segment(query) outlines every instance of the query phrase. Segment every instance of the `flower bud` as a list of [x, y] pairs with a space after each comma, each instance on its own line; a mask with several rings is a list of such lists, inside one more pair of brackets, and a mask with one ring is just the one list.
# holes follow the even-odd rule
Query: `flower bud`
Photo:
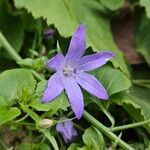
[[54, 125], [54, 120], [47, 119], [43, 119], [39, 121], [38, 126], [41, 128], [48, 128]]
[[55, 33], [55, 30], [50, 28], [48, 28], [44, 30], [44, 35], [46, 39], [52, 38]]
[[60, 119], [61, 123], [59, 123], [56, 125], [56, 129], [58, 133], [60, 133], [66, 143], [68, 143], [74, 140], [77, 136], [77, 132], [73, 125], [73, 122], [70, 120], [67, 121], [68, 118], [62, 118]]

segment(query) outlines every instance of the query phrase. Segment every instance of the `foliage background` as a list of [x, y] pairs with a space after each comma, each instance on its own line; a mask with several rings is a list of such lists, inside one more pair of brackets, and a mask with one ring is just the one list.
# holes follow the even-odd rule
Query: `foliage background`
[[[82, 23], [86, 26], [87, 38], [87, 53], [89, 54], [103, 50], [107, 50], [115, 52], [117, 57], [103, 67], [93, 72], [92, 72], [103, 84], [107, 90], [110, 96], [109, 101], [105, 102], [99, 101], [90, 95], [84, 92], [86, 108], [85, 109], [104, 125], [113, 131], [115, 127], [142, 121], [149, 121], [150, 117], [150, 72], [149, 68], [150, 62], [150, 41], [150, 2], [147, 0], [132, 0], [128, 1], [120, 0], [50, 0], [0, 0], [0, 126], [0, 137], [1, 149], [7, 149], [12, 147], [19, 150], [26, 149], [33, 149], [44, 150], [52, 148], [67, 149], [72, 150], [76, 149], [85, 150], [102, 150], [109, 147], [113, 147], [113, 149], [121, 149], [121, 147], [99, 130], [91, 124], [85, 116], [80, 120], [74, 120], [74, 122], [79, 134], [77, 140], [72, 143], [66, 145], [60, 136], [55, 130], [55, 126], [47, 129], [42, 129], [38, 127], [39, 120], [46, 118], [58, 120], [62, 116], [66, 115], [70, 118], [73, 117], [65, 93], [64, 93], [51, 103], [45, 104], [41, 104], [41, 97], [47, 83], [47, 79], [54, 73], [45, 69], [45, 62], [61, 50], [65, 54], [69, 44], [70, 38], [78, 25]], [[121, 139], [136, 149], [141, 150], [150, 149], [149, 135], [150, 131], [150, 127], [148, 124], [142, 127], [133, 128], [115, 132], [118, 137], [122, 133]], [[43, 33], [46, 28], [51, 28], [56, 31], [52, 38], [47, 39]]]

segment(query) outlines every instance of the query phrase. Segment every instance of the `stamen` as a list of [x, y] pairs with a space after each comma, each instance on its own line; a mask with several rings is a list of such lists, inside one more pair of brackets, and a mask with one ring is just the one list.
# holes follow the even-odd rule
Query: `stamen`
[[68, 65], [67, 64], [64, 68], [63, 72], [65, 76], [74, 76], [74, 75], [76, 72], [76, 70], [70, 66]]

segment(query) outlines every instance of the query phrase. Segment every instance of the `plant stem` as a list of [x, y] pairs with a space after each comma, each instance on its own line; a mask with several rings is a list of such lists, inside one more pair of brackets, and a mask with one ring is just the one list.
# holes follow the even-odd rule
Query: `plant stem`
[[[1, 42], [3, 46], [12, 58], [12, 59], [16, 61], [16, 62], [24, 60], [20, 57], [20, 56], [15, 50], [9, 43], [2, 33], [1, 31], [0, 34], [0, 42]], [[31, 71], [36, 78], [40, 80], [44, 80], [41, 76], [41, 75], [36, 72], [37, 71], [32, 70]]]
[[25, 115], [25, 116], [15, 121], [16, 123], [20, 122], [24, 120], [28, 117], [28, 114]]
[[13, 59], [17, 62], [17, 61], [21, 61], [22, 59], [14, 49], [8, 42], [7, 40], [2, 33], [1, 31], [0, 33], [0, 42], [1, 42], [3, 46]]
[[39, 73], [34, 70], [30, 69], [32, 70], [30, 70], [35, 77], [41, 81], [45, 80]]
[[111, 132], [109, 128], [106, 127], [102, 124], [96, 119], [88, 113], [89, 112], [84, 111], [84, 118], [90, 122], [92, 124], [104, 134], [112, 140], [115, 141], [117, 138], [118, 140], [118, 145], [125, 149], [126, 150], [134, 150], [134, 148], [133, 148], [125, 142], [123, 140], [119, 139], [118, 138], [115, 134]]
[[146, 79], [148, 80], [144, 79], [133, 79], [135, 80], [131, 80], [135, 83], [150, 83], [150, 80]]
[[[42, 129], [38, 131], [42, 132], [45, 136], [50, 142], [54, 148], [55, 150], [59, 150], [58, 147], [57, 143], [54, 137], [53, 137], [48, 129]], [[37, 125], [38, 123], [39, 122], [41, 118], [34, 112], [25, 105], [21, 103], [20, 104], [21, 108], [34, 120]]]
[[40, 119], [40, 117], [34, 112], [30, 109], [28, 108], [29, 107], [21, 103], [19, 103], [21, 107], [33, 120], [37, 123]]
[[1, 137], [0, 140], [0, 145], [3, 147], [0, 147], [5, 149], [3, 150], [8, 150], [8, 147], [7, 146], [2, 139]]
[[113, 117], [104, 107], [101, 102], [97, 100], [94, 98], [91, 99], [100, 107], [100, 108], [103, 112], [108, 118], [111, 123], [111, 128], [113, 128], [115, 124], [115, 121]]
[[110, 130], [113, 132], [114, 132], [127, 129], [133, 128], [141, 126], [148, 124], [150, 124], [150, 120], [146, 120], [146, 121], [139, 122], [127, 125], [117, 126], [119, 127], [114, 127]]

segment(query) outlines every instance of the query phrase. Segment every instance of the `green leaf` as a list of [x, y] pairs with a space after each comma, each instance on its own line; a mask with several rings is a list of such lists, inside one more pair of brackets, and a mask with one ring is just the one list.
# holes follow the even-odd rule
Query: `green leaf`
[[140, 5], [144, 7], [145, 7], [148, 19], [149, 17], [150, 19], [150, 1], [148, 0], [140, 0]]
[[150, 35], [150, 19], [147, 18], [146, 15], [141, 13], [142, 15], [137, 18], [138, 19], [135, 32], [136, 48], [136, 50], [142, 54], [149, 65], [150, 65], [150, 41], [149, 43]]
[[13, 120], [14, 119], [20, 115], [21, 113], [19, 109], [15, 107], [10, 107], [12, 108], [2, 108], [0, 111], [0, 125], [1, 125], [6, 122], [9, 121]]
[[53, 136], [51, 134], [49, 130], [40, 130], [45, 136], [53, 146], [55, 150], [59, 150], [57, 142]]
[[131, 94], [136, 96], [133, 100], [141, 107], [143, 116], [144, 116], [145, 120], [150, 119], [150, 110], [149, 112], [150, 108], [150, 103], [149, 98], [150, 100], [150, 93], [149, 95], [150, 91], [150, 88], [144, 88], [139, 86], [136, 86], [132, 87], [132, 89]]
[[105, 148], [105, 143], [102, 135], [100, 131], [94, 127], [89, 127], [91, 128], [86, 129], [82, 137], [84, 142], [90, 150], [104, 150]]
[[[41, 98], [45, 89], [47, 85], [47, 81], [40, 81], [42, 82], [38, 83], [36, 91], [35, 97], [34, 96], [32, 100], [31, 98], [30, 106], [34, 108], [39, 111], [51, 111], [52, 114], [56, 113], [58, 110], [62, 110], [66, 111], [68, 106], [69, 106], [69, 103], [67, 98], [65, 94], [64, 93], [64, 92], [53, 101], [45, 104], [41, 103]], [[36, 97], [37, 95], [37, 98], [34, 98]]]
[[[132, 91], [128, 91], [114, 95], [111, 99], [110, 101], [111, 103], [115, 103], [119, 105], [120, 105], [125, 108], [125, 109], [130, 115], [133, 119], [139, 122], [140, 121], [144, 121], [150, 119], [150, 104], [149, 100], [150, 98], [150, 94], [149, 96], [150, 89], [148, 89], [136, 86], [135, 88], [135, 86], [130, 90]], [[149, 133], [150, 130], [150, 126], [145, 126]]]
[[78, 149], [80, 145], [76, 143], [72, 143], [69, 147], [68, 150], [78, 150]]
[[51, 150], [50, 146], [49, 146], [45, 143], [40, 143], [38, 146], [38, 150]]
[[126, 65], [122, 54], [118, 49], [115, 44], [111, 33], [109, 19], [105, 16], [103, 15], [107, 12], [106, 11], [99, 3], [100, 2], [85, 0], [54, 0], [56, 1], [50, 0], [37, 0], [36, 2], [33, 0], [14, 0], [15, 4], [17, 8], [25, 8], [36, 18], [42, 17], [46, 19], [48, 24], [49, 25], [54, 24], [62, 36], [67, 37], [72, 36], [77, 26], [81, 23], [82, 23], [86, 26], [87, 38], [87, 46], [92, 46], [95, 52], [96, 51], [108, 50], [113, 51], [116, 53], [117, 57], [114, 59], [112, 61], [115, 67], [120, 67], [122, 71], [128, 73], [128, 70]]
[[7, 104], [6, 100], [2, 97], [0, 97], [0, 125], [3, 125], [1, 124], [8, 122], [6, 121], [11, 121], [12, 120], [21, 114], [20, 110], [18, 108], [14, 107], [9, 107]]
[[35, 149], [35, 145], [36, 146], [34, 143], [30, 143], [24, 142], [26, 143], [21, 143], [19, 146], [19, 150], [31, 150]]
[[99, 0], [105, 7], [113, 11], [118, 9], [123, 6], [123, 5], [125, 1], [126, 0]]
[[34, 90], [36, 85], [36, 81], [33, 77], [33, 76], [29, 70], [25, 69], [12, 69], [14, 70], [10, 70], [4, 71], [4, 72], [0, 74], [0, 96], [4, 97], [8, 104], [9, 102], [9, 104], [13, 103], [13, 101], [23, 94], [23, 90], [25, 89], [29, 93], [31, 94]]
[[119, 70], [114, 68], [109, 65], [106, 65], [102, 67], [93, 71], [94, 76], [102, 83], [108, 92], [110, 96], [111, 95], [121, 91], [129, 89], [131, 85], [131, 83], [128, 77]]

